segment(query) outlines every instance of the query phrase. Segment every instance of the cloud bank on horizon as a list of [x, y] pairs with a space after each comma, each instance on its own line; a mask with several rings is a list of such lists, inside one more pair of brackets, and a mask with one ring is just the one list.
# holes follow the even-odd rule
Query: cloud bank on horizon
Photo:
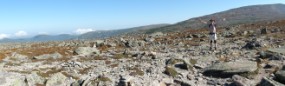
[[[23, 38], [28, 37], [31, 35], [27, 32], [22, 30], [18, 31], [16, 33], [12, 34], [0, 33], [0, 40], [7, 38]], [[77, 29], [71, 33], [69, 34], [74, 35], [79, 35], [90, 32], [95, 31], [94, 29], [90, 28], [85, 28], [87, 29], [82, 28], [78, 28], [80, 29]], [[51, 35], [53, 34], [49, 34], [48, 32], [40, 32], [36, 35]]]
[[24, 31], [19, 31], [14, 34], [16, 37], [24, 37], [28, 35], [28, 33]]
[[13, 34], [10, 34], [0, 33], [0, 41], [1, 39], [10, 38], [23, 38], [28, 36], [28, 33], [25, 31], [21, 31], [23, 30], [19, 31]]
[[96, 31], [90, 28], [84, 29], [80, 28], [75, 31], [73, 32], [78, 35], [90, 32], [94, 31]]

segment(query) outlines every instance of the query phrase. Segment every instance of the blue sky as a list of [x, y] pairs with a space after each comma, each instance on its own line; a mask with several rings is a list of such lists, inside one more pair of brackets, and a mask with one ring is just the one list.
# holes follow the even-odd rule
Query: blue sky
[[266, 4], [281, 3], [285, 4], [285, 0], [2, 0], [0, 3], [0, 39], [6, 37], [14, 38], [17, 37], [30, 37], [39, 34], [59, 34], [66, 33], [73, 34], [77, 33], [78, 34], [83, 33], [89, 31], [99, 30], [114, 29], [120, 29], [124, 28], [140, 26], [144, 25], [164, 23], [174, 23], [189, 19], [189, 18], [201, 16], [230, 9], [249, 5]]

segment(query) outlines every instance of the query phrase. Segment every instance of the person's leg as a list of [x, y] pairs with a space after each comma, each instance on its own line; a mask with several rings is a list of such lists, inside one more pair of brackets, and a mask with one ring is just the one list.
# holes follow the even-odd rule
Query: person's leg
[[210, 50], [212, 50], [212, 42], [213, 42], [210, 38]]
[[214, 40], [215, 48], [216, 51], [217, 49], [217, 40]]

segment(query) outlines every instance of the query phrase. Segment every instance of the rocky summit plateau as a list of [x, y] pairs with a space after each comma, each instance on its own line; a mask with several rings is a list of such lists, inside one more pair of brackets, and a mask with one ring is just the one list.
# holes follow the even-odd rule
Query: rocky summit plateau
[[[262, 5], [242, 7], [200, 17], [194, 18], [174, 24], [164, 24], [152, 25], [120, 30], [108, 31], [100, 31], [90, 32], [77, 37], [68, 35], [50, 36], [45, 35], [37, 36], [33, 39], [22, 39], [22, 42], [6, 39], [11, 43], [3, 42], [0, 43], [0, 86], [285, 86], [285, 15], [285, 5], [281, 4], [273, 5]], [[201, 23], [199, 20], [207, 20], [213, 17], [217, 18], [217, 25], [217, 34], [218, 38], [217, 42], [218, 46], [216, 50], [210, 50], [209, 37], [209, 32], [206, 24]], [[64, 41], [61, 39], [71, 39]]]
[[227, 27], [218, 27], [218, 50], [209, 50], [208, 32], [207, 29], [188, 29], [184, 31], [174, 32], [157, 32], [150, 34], [128, 35], [124, 35], [98, 40], [79, 40], [61, 41], [39, 42], [17, 43], [4, 43], [0, 44], [0, 56], [1, 60], [0, 65], [0, 85], [3, 86], [257, 86], [285, 86], [285, 68], [284, 64], [285, 54], [285, 20], [261, 22], [251, 24], [243, 24]]

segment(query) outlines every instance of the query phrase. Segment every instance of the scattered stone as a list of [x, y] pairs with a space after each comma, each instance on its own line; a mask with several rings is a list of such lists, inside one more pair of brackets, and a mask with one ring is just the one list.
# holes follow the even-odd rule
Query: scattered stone
[[201, 38], [202, 37], [201, 34], [193, 34], [192, 37], [197, 38]]
[[81, 47], [77, 48], [74, 52], [75, 54], [80, 55], [89, 55], [96, 54], [100, 54], [100, 52], [97, 48], [87, 47]]
[[108, 43], [107, 46], [110, 47], [116, 47], [118, 45], [115, 43]]
[[65, 81], [67, 78], [66, 76], [61, 73], [55, 73], [57, 74], [53, 74], [48, 80], [47, 79], [46, 86], [57, 86], [64, 85]]
[[267, 28], [263, 28], [259, 31], [261, 31], [261, 34], [267, 34], [268, 32]]
[[45, 54], [38, 56], [34, 56], [33, 59], [41, 60], [44, 59], [58, 59], [63, 57], [61, 54], [56, 52], [57, 53], [51, 54]]
[[6, 57], [12, 60], [27, 60], [28, 56], [24, 55], [14, 52], [15, 53], [12, 53], [10, 57]]
[[249, 42], [244, 46], [243, 47], [243, 48], [248, 49], [255, 49], [261, 47], [262, 47], [261, 43], [255, 40], [253, 40]]
[[157, 37], [165, 35], [161, 32], [154, 32], [156, 33], [153, 33], [149, 36], [153, 37]]
[[178, 73], [173, 67], [168, 66], [165, 68], [165, 72], [164, 73], [169, 75], [170, 76], [175, 77], [179, 74]]
[[29, 86], [32, 86], [37, 84], [44, 85], [46, 80], [42, 77], [38, 75], [38, 73], [34, 71], [35, 72], [33, 72], [30, 74], [26, 76], [27, 81]]
[[252, 81], [244, 77], [238, 75], [234, 75], [232, 78], [233, 82], [234, 85], [237, 86], [246, 86], [248, 85], [251, 86], [255, 84], [251, 82]]
[[156, 40], [153, 38], [145, 38], [144, 41], [147, 42], [152, 42]]
[[104, 45], [105, 41], [103, 40], [96, 40], [95, 43], [96, 43], [96, 47], [100, 47]]

